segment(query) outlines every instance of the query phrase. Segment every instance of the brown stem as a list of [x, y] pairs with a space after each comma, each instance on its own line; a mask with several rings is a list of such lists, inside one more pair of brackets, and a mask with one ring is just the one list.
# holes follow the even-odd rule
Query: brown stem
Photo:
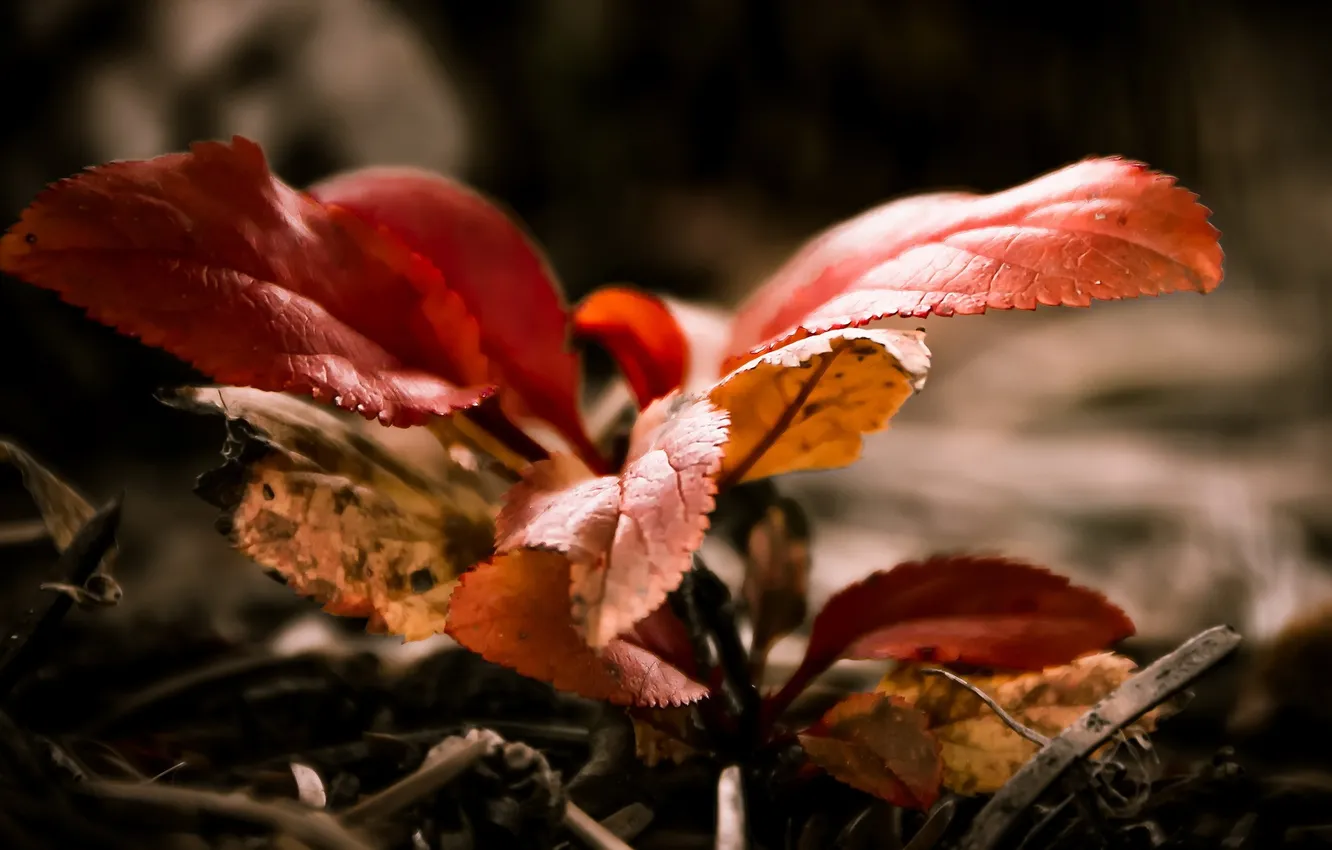
[[941, 676], [966, 689], [986, 704], [999, 718], [1004, 723], [1017, 734], [1040, 747], [1048, 745], [1050, 739], [1041, 733], [1026, 726], [1011, 716], [990, 696], [962, 677], [942, 668], [924, 668], [919, 671], [924, 675], [936, 675]]

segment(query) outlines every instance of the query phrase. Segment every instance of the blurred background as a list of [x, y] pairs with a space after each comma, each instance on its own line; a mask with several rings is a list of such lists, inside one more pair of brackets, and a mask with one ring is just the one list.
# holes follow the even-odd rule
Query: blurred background
[[[816, 230], [899, 194], [942, 189], [998, 190], [1091, 154], [1124, 154], [1176, 175], [1213, 209], [1226, 252], [1226, 280], [1216, 294], [926, 322], [936, 359], [929, 385], [853, 469], [791, 479], [815, 518], [815, 601], [862, 573], [939, 550], [968, 548], [1033, 559], [1106, 590], [1136, 617], [1146, 637], [1171, 641], [1219, 621], [1258, 637], [1273, 632], [1292, 612], [1332, 594], [1332, 493], [1328, 377], [1332, 298], [1332, 125], [1325, 107], [1332, 83], [1332, 6], [1280, 7], [1232, 2], [1133, 2], [1069, 13], [1011, 4], [686, 0], [665, 4], [570, 0], [5, 0], [0, 3], [0, 78], [7, 82], [0, 150], [0, 210], [13, 219], [44, 184], [106, 159], [147, 157], [238, 132], [263, 144], [277, 173], [296, 186], [363, 163], [410, 163], [459, 175], [512, 207], [548, 250], [572, 301], [601, 283], [629, 282], [689, 300], [731, 306]], [[128, 492], [123, 569], [141, 571], [118, 616], [163, 616], [223, 608], [230, 594], [287, 594], [241, 564], [212, 529], [213, 511], [190, 493], [193, 477], [216, 461], [223, 425], [168, 409], [153, 400], [154, 389], [199, 378], [173, 359], [91, 323], [49, 294], [7, 279], [0, 283], [0, 428], [101, 499]], [[4, 473], [4, 517], [31, 515], [15, 476]]]

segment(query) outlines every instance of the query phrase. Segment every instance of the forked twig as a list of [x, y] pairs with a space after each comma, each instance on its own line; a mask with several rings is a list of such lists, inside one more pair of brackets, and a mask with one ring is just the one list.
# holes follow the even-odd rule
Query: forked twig
[[925, 675], [937, 675], [945, 678], [957, 685], [966, 689], [982, 701], [1015, 733], [1038, 746], [1044, 747], [1051, 743], [1049, 738], [1037, 731], [1028, 727], [1008, 714], [994, 699], [961, 676], [941, 668], [924, 668], [919, 671]]
[[204, 790], [145, 783], [108, 780], [98, 780], [82, 784], [80, 788], [97, 797], [189, 813], [206, 812], [266, 826], [297, 839], [314, 850], [376, 850], [327, 814], [283, 804], [263, 802], [240, 794], [225, 794]]
[[1017, 818], [1079, 759], [1094, 751], [1127, 725], [1184, 688], [1238, 647], [1241, 637], [1228, 626], [1218, 626], [1203, 632], [1141, 671], [1096, 705], [1047, 745], [1000, 789], [975, 818], [959, 846], [963, 850], [989, 850], [997, 846]]

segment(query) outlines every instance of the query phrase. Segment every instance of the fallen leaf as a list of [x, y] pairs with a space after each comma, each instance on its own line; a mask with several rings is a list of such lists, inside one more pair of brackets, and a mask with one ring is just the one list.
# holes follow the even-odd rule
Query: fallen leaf
[[706, 695], [707, 689], [649, 651], [624, 640], [611, 639], [601, 653], [586, 644], [577, 633], [565, 607], [550, 601], [567, 597], [571, 580], [570, 559], [557, 552], [523, 549], [503, 555], [463, 576], [452, 602], [447, 631], [457, 642], [492, 662], [582, 696], [624, 705], [669, 706], [694, 702]]
[[810, 760], [840, 781], [901, 807], [925, 810], [938, 798], [943, 772], [939, 743], [928, 730], [926, 716], [903, 701], [879, 694], [859, 693], [850, 695], [834, 706], [814, 725], [799, 735], [799, 740]]
[[389, 424], [406, 425], [477, 404], [492, 391], [475, 320], [436, 270], [397, 241], [344, 211], [325, 206], [281, 183], [269, 170], [261, 149], [254, 143], [237, 136], [230, 143], [196, 142], [189, 152], [99, 166], [53, 185], [38, 197], [0, 241], [0, 270], [57, 293], [101, 322], [183, 358], [221, 383], [308, 394]]
[[761, 519], [750, 528], [744, 550], [746, 566], [741, 596], [753, 628], [749, 654], [752, 680], [761, 682], [769, 651], [776, 642], [802, 625], [807, 614], [808, 577], [810, 568], [809, 521], [797, 502], [785, 497], [769, 507]]
[[171, 403], [199, 412], [221, 412], [231, 420], [225, 465], [199, 478], [198, 493], [223, 511], [219, 524], [240, 552], [280, 575], [294, 591], [320, 601], [331, 614], [371, 618], [370, 629], [420, 639], [442, 631], [451, 594], [460, 574], [493, 554], [493, 502], [485, 496], [488, 486], [480, 474], [444, 460], [435, 470], [405, 462], [353, 421], [295, 397], [243, 388], [202, 387], [180, 390]]
[[704, 400], [691, 400], [678, 394], [654, 402], [641, 416], [631, 437], [628, 459], [620, 475], [595, 477], [573, 457], [561, 454], [533, 465], [525, 478], [510, 491], [497, 522], [497, 548], [501, 553], [527, 548], [548, 549], [567, 554], [572, 564], [571, 600], [574, 623], [589, 645], [602, 648], [657, 608], [679, 584], [703, 538], [714, 503], [715, 481], [727, 435], [728, 416]]
[[777, 348], [800, 336], [864, 324], [884, 317], [971, 314], [991, 309], [1033, 309], [1038, 305], [1088, 306], [1093, 300], [1121, 299], [1184, 290], [1211, 292], [1222, 279], [1222, 252], [1207, 209], [1172, 178], [1118, 157], [1082, 161], [997, 194], [932, 193], [890, 202], [830, 228], [807, 243], [741, 307], [735, 318], [729, 350], [735, 362], [750, 359], [750, 352]]
[[625, 287], [606, 287], [593, 292], [578, 305], [573, 320], [575, 337], [597, 343], [610, 354], [630, 386], [641, 408], [681, 387], [689, 359], [689, 344], [673, 313], [663, 300], [653, 295]]
[[768, 700], [767, 710], [773, 719], [818, 675], [840, 658], [879, 658], [1024, 670], [1033, 670], [1064, 663], [1133, 635], [1134, 626], [1125, 613], [1094, 590], [1070, 584], [1069, 579], [1029, 564], [992, 557], [942, 556], [919, 562], [910, 562], [876, 573], [839, 591], [827, 602], [814, 620], [805, 658], [782, 689]]
[[630, 711], [630, 717], [635, 733], [635, 748], [637, 757], [649, 768], [667, 762], [679, 765], [706, 751], [707, 747], [700, 730], [693, 720], [693, 706], [675, 706], [664, 708], [635, 708]]
[[[83, 495], [26, 451], [12, 442], [0, 440], [0, 462], [9, 463], [19, 471], [25, 487], [41, 515], [43, 523], [57, 552], [64, 553], [77, 534], [98, 513]], [[92, 574], [79, 585], [47, 581], [41, 588], [66, 593], [80, 605], [114, 605], [123, 597], [123, 590], [113, 576], [118, 550], [112, 542]]]
[[910, 395], [923, 386], [930, 356], [920, 333], [873, 329], [837, 330], [797, 341], [749, 362], [723, 378], [708, 392], [713, 403], [731, 414], [731, 430], [721, 477], [726, 486], [796, 471], [846, 466], [861, 456], [863, 434], [882, 429]]
[[[530, 236], [491, 199], [443, 175], [405, 167], [369, 167], [330, 177], [309, 189], [322, 202], [349, 211], [370, 224], [390, 232], [439, 271], [450, 292], [457, 295], [466, 314], [474, 317], [479, 329], [479, 345], [490, 365], [489, 378], [499, 389], [509, 415], [533, 414], [555, 426], [584, 460], [596, 467], [600, 457], [585, 433], [579, 408], [581, 373], [580, 361], [570, 348], [570, 316], [549, 263]], [[426, 318], [442, 338], [457, 331], [453, 307], [442, 304], [439, 310], [427, 309]]]
[[[920, 666], [907, 664], [892, 670], [882, 681], [876, 691], [904, 700], [928, 716], [928, 726], [940, 742], [944, 771], [944, 786], [961, 794], [993, 793], [1038, 752], [1039, 746], [1014, 732], [972, 692], [942, 677], [921, 675]], [[1134, 674], [1136, 665], [1129, 659], [1112, 653], [1101, 653], [1076, 659], [1069, 664], [1026, 673], [998, 673], [965, 677], [969, 683], [992, 698], [1019, 723], [1049, 737], [1055, 737]], [[1152, 732], [1160, 714], [1154, 710], [1124, 730], [1130, 735]]]
[[26, 451], [12, 442], [0, 440], [0, 462], [9, 463], [19, 471], [26, 489], [33, 500], [56, 549], [62, 551], [67, 548], [77, 532], [92, 518], [96, 511], [78, 491], [47, 468]]

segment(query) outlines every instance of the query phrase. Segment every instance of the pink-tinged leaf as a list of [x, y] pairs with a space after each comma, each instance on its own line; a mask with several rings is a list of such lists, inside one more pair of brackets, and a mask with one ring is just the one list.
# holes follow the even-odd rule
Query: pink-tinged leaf
[[95, 319], [177, 355], [222, 383], [309, 394], [391, 424], [404, 425], [477, 404], [492, 391], [475, 321], [436, 270], [405, 247], [347, 213], [331, 209], [284, 185], [270, 172], [259, 146], [238, 136], [231, 143], [197, 142], [189, 152], [99, 166], [53, 185], [35, 200], [0, 242], [0, 269], [28, 282], [55, 291]]
[[595, 477], [573, 458], [560, 455], [534, 465], [528, 475], [511, 490], [497, 522], [497, 548], [501, 552], [532, 548], [560, 551], [573, 561], [571, 596], [574, 623], [590, 645], [601, 648], [657, 608], [680, 583], [707, 528], [728, 429], [728, 416], [704, 400], [691, 401], [677, 394], [656, 402], [643, 413], [632, 434], [627, 462], [621, 475]]
[[804, 660], [781, 690], [767, 701], [766, 714], [772, 720], [818, 675], [840, 658], [886, 658], [1020, 670], [1036, 670], [1065, 663], [1132, 635], [1135, 627], [1125, 613], [1094, 590], [1070, 584], [1068, 579], [1036, 566], [1000, 558], [943, 556], [879, 571], [833, 595], [815, 618]]
[[524, 550], [504, 555], [464, 575], [451, 600], [446, 631], [462, 645], [493, 662], [587, 698], [606, 700], [621, 705], [672, 706], [698, 701], [708, 690], [645, 648], [622, 640], [611, 640], [601, 653], [586, 645], [573, 628], [566, 606], [551, 602], [566, 597], [570, 584], [570, 561], [560, 553]]
[[944, 768], [938, 740], [929, 730], [929, 717], [903, 700], [876, 693], [857, 693], [847, 697], [835, 705], [813, 726], [800, 733], [799, 740], [810, 760], [840, 781], [901, 807], [925, 810], [937, 800], [942, 785]]
[[803, 335], [862, 325], [881, 318], [984, 313], [987, 309], [1033, 309], [1038, 305], [1088, 306], [1093, 300], [1113, 300], [1185, 290], [1209, 293], [1222, 279], [1222, 252], [1207, 209], [1171, 177], [1119, 158], [1088, 159], [997, 194], [937, 193], [907, 198], [872, 209], [816, 236], [750, 298], [735, 317], [730, 348], [732, 366], [749, 358], [749, 352], [772, 349]]
[[[445, 282], [480, 325], [480, 345], [491, 365], [490, 379], [500, 386], [510, 415], [533, 415], [552, 424], [585, 460], [596, 467], [601, 461], [584, 430], [579, 410], [580, 365], [569, 344], [569, 315], [548, 262], [528, 235], [499, 207], [475, 191], [441, 175], [410, 168], [372, 167], [334, 176], [310, 188], [312, 196], [349, 211], [369, 223], [388, 230], [440, 272]], [[450, 331], [447, 320], [437, 328], [442, 336]]]

